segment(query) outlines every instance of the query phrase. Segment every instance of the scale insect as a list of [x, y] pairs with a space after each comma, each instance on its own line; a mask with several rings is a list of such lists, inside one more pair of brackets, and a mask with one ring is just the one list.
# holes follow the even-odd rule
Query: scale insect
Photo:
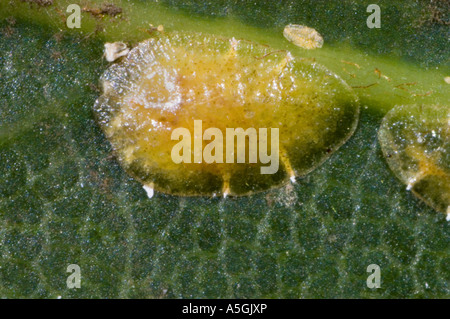
[[312, 49], [321, 48], [323, 45], [324, 41], [321, 35], [314, 29], [306, 26], [294, 24], [289, 24], [284, 28], [283, 33], [284, 37], [290, 42], [299, 47], [310, 50]]
[[447, 215], [446, 219], [450, 221], [450, 108], [445, 105], [426, 105], [416, 104], [414, 105], [402, 105], [396, 106], [387, 113], [383, 120], [378, 134], [381, 147], [387, 162], [392, 171], [406, 186], [406, 190], [410, 191], [434, 209]]
[[[171, 32], [159, 34], [138, 44], [130, 53], [105, 71], [100, 80], [103, 92], [94, 105], [94, 111], [121, 164], [127, 172], [142, 183], [150, 198], [157, 191], [183, 196], [245, 195], [279, 186], [309, 173], [322, 163], [354, 133], [359, 117], [359, 102], [352, 89], [338, 76], [316, 63], [292, 56], [290, 52], [242, 40], [228, 39], [199, 33]], [[272, 163], [278, 163], [271, 172], [262, 173], [264, 168]]]

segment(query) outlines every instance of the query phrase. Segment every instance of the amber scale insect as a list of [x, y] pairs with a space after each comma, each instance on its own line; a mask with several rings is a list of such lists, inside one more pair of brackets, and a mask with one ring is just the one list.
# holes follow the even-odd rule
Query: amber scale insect
[[182, 196], [245, 195], [279, 186], [309, 173], [322, 163], [353, 134], [359, 118], [359, 102], [353, 91], [342, 79], [319, 64], [295, 57], [289, 52], [250, 42], [198, 33], [172, 32], [157, 35], [138, 44], [120, 62], [110, 65], [101, 78], [103, 93], [95, 103], [94, 109], [100, 124], [124, 169], [142, 183], [151, 197], [153, 190]]

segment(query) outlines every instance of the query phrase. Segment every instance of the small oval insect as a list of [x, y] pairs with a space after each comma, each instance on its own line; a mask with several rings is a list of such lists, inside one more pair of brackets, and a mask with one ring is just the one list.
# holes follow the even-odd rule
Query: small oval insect
[[286, 39], [296, 45], [305, 49], [314, 49], [322, 47], [324, 42], [322, 36], [314, 29], [306, 26], [293, 24], [288, 24], [284, 29], [283, 34]]
[[381, 147], [390, 168], [405, 185], [407, 190], [411, 190], [414, 194], [438, 211], [450, 215], [450, 107], [441, 105], [406, 105], [393, 107], [384, 118], [378, 134]]
[[244, 195], [282, 185], [290, 179], [307, 174], [319, 165], [343, 144], [354, 132], [359, 116], [359, 102], [350, 87], [340, 78], [320, 65], [295, 58], [287, 51], [274, 50], [269, 47], [242, 40], [228, 39], [197, 33], [173, 33], [160, 34], [140, 43], [120, 62], [109, 67], [101, 78], [103, 93], [95, 103], [94, 109], [100, 124], [124, 169], [143, 184], [150, 197], [154, 190], [179, 195]]

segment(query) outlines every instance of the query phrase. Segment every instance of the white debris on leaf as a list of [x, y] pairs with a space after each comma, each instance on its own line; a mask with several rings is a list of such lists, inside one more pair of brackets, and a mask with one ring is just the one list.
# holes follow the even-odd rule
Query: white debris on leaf
[[292, 183], [296, 183], [296, 177], [295, 176], [291, 176], [290, 179]]
[[291, 42], [295, 45], [301, 47], [305, 49], [311, 49], [322, 48], [324, 41], [321, 35], [314, 29], [306, 26], [293, 24], [288, 24], [284, 29], [283, 34], [286, 39]]
[[450, 206], [447, 206], [447, 211], [446, 214], [447, 212], [446, 220], [450, 222]]
[[150, 185], [143, 185], [143, 187], [147, 194], [148, 198], [152, 198], [154, 195], [154, 189], [152, 184]]
[[108, 62], [113, 62], [117, 59], [128, 54], [130, 50], [125, 43], [121, 42], [115, 42], [113, 43], [105, 43], [104, 48], [105, 46], [104, 55], [104, 56]]
[[152, 25], [154, 24], [149, 24], [149, 30], [147, 31], [157, 31], [161, 33], [164, 31], [164, 27], [163, 25], [159, 25], [156, 27]]
[[409, 191], [412, 189], [414, 184], [415, 180], [410, 182], [407, 184], [406, 190]]
[[288, 63], [292, 61], [293, 59], [294, 61], [294, 58], [290, 52], [287, 52], [285, 59], [286, 59], [286, 63]]
[[233, 37], [234, 38], [230, 39], [230, 44], [233, 50], [237, 50], [237, 48], [239, 44], [239, 40], [238, 40]]

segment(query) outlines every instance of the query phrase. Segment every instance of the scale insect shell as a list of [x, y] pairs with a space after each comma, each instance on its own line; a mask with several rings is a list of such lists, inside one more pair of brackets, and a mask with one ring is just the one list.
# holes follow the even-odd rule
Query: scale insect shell
[[[339, 77], [322, 66], [304, 59], [294, 57], [286, 50], [277, 50], [245, 40], [228, 39], [199, 33], [173, 32], [157, 35], [138, 44], [120, 61], [110, 66], [101, 77], [102, 95], [97, 99], [94, 108], [98, 121], [110, 142], [121, 164], [127, 172], [143, 184], [150, 196], [154, 190], [182, 196], [245, 195], [282, 185], [310, 172], [322, 163], [354, 133], [359, 117], [359, 103], [352, 89]], [[252, 147], [252, 137], [244, 136], [245, 160], [239, 162], [236, 136], [233, 162], [226, 161], [226, 131], [231, 128], [249, 132], [254, 129], [257, 133], [256, 148]], [[175, 163], [172, 156], [173, 148], [181, 141], [172, 139], [172, 133], [179, 128], [183, 128], [190, 132], [193, 141], [188, 154], [180, 154], [193, 160]], [[250, 160], [253, 151], [260, 154], [261, 138], [266, 138], [267, 154], [278, 151], [279, 167], [273, 174], [261, 174], [261, 168], [268, 165], [258, 155], [256, 162]], [[194, 161], [195, 149], [206, 150], [217, 159], [224, 159], [212, 163]], [[277, 129], [279, 134], [278, 150], [270, 142], [272, 129]], [[194, 136], [194, 123], [202, 122], [202, 136]], [[208, 128], [214, 128], [223, 133], [222, 137], [210, 134], [205, 138]], [[266, 129], [269, 133], [264, 137], [259, 133]], [[195, 137], [202, 143], [195, 148]]]

